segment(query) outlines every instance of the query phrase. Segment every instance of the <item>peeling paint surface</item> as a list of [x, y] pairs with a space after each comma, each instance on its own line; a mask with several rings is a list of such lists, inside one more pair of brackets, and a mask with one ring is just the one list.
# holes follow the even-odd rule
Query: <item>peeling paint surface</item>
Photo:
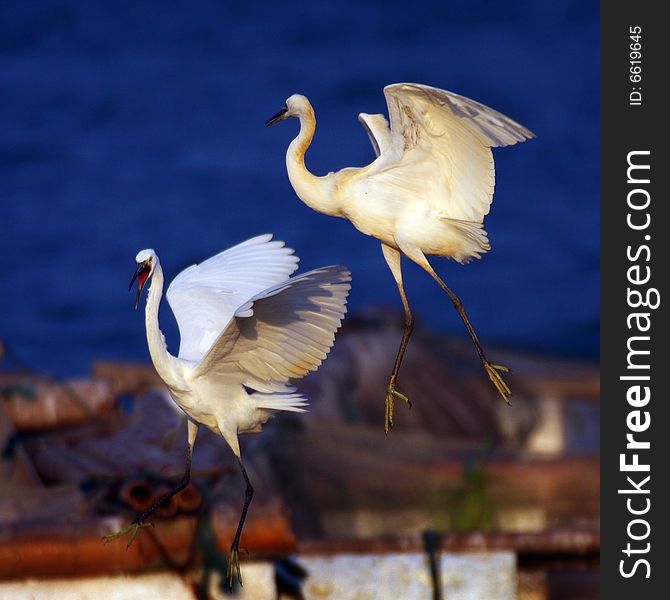
[[[432, 597], [432, 585], [427, 557], [421, 553], [318, 556], [298, 557], [298, 562], [310, 573], [303, 586], [304, 600], [426, 600]], [[113, 600], [135, 600], [139, 598], [160, 598], [164, 600], [195, 600], [193, 585], [197, 580], [197, 572], [182, 577], [174, 573], [158, 572], [157, 573], [71, 579], [36, 579], [0, 583], [0, 600], [91, 600], [102, 598]], [[444, 600], [516, 600], [516, 563], [512, 553], [494, 552], [493, 553], [443, 554], [441, 562]], [[234, 597], [238, 600], [276, 600], [273, 564], [268, 562], [249, 562], [241, 566], [244, 585]], [[216, 600], [231, 598], [220, 591], [218, 579], [210, 582], [210, 596]]]
[[[404, 553], [400, 554], [316, 556], [298, 558], [299, 562], [308, 570], [309, 576], [303, 587], [306, 600], [385, 600], [389, 599], [416, 600], [425, 600], [432, 597], [432, 583], [426, 555], [419, 553]], [[516, 576], [515, 559], [512, 553], [497, 552], [477, 554], [444, 554], [441, 561], [443, 595], [446, 600], [514, 600], [516, 596]]]

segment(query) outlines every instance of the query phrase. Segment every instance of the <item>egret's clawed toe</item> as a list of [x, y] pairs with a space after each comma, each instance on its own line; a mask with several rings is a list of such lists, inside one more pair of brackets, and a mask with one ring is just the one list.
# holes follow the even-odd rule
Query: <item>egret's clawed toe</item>
[[141, 522], [133, 522], [127, 527], [115, 533], [104, 536], [103, 540], [107, 543], [129, 534], [129, 538], [125, 549], [129, 549], [141, 528], [150, 527], [154, 527], [153, 523], [149, 522], [145, 523]]
[[395, 384], [391, 382], [388, 386], [387, 391], [385, 405], [385, 424], [384, 428], [385, 434], [388, 434], [389, 430], [393, 428], [394, 399], [397, 398], [403, 401], [411, 408], [412, 404], [408, 397], [399, 392], [395, 388]]
[[243, 585], [240, 568], [239, 557], [239, 553], [237, 547], [233, 546], [235, 547], [231, 547], [230, 553], [228, 561], [227, 572], [227, 579], [229, 587], [232, 591], [235, 575], [241, 587]]
[[500, 374], [500, 372], [509, 372], [510, 370], [508, 367], [490, 363], [487, 361], [483, 363], [489, 377], [507, 404], [511, 404], [509, 399], [512, 395], [511, 390]]

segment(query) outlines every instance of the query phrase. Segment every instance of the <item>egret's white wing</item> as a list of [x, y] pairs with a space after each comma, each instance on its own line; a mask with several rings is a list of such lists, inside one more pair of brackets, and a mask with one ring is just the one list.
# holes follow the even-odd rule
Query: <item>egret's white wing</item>
[[240, 307], [260, 292], [287, 279], [296, 270], [299, 259], [293, 254], [293, 250], [285, 247], [283, 241], [272, 241], [272, 234], [267, 234], [250, 239], [220, 253], [199, 264], [190, 266], [174, 278], [167, 291], [167, 298], [176, 318], [180, 333], [179, 357], [194, 362], [200, 361]]
[[360, 113], [358, 119], [365, 129], [375, 152], [375, 156], [386, 155], [392, 151], [392, 136], [387, 119], [383, 115], [379, 114], [372, 115], [365, 113]]
[[[403, 132], [409, 123], [416, 119], [415, 125], [420, 129], [422, 124], [424, 128], [439, 130], [442, 124], [446, 130], [451, 122], [458, 122], [479, 139], [482, 144], [488, 147], [500, 147], [514, 144], [535, 137], [532, 132], [508, 117], [480, 103], [451, 92], [420, 84], [402, 83], [385, 86], [384, 91], [390, 116], [391, 130], [395, 132]], [[405, 137], [411, 139], [413, 134], [409, 131]]]
[[244, 308], [254, 313], [250, 316], [236, 316], [212, 346], [210, 350], [193, 372], [192, 377], [205, 377], [231, 383], [239, 383], [263, 393], [290, 392], [294, 390], [290, 383], [317, 369], [333, 345], [335, 333], [339, 327], [346, 311], [346, 301], [350, 287], [350, 272], [343, 266], [333, 266], [314, 270], [291, 279], [258, 295]]
[[387, 86], [384, 90], [389, 111], [393, 147], [403, 146], [402, 156], [391, 164], [385, 161], [369, 173], [370, 183], [394, 186], [400, 193], [427, 200], [437, 214], [447, 218], [480, 223], [489, 211], [494, 189], [495, 173], [491, 147], [510, 145], [534, 137], [530, 131], [506, 116], [477, 102], [443, 90], [422, 85], [405, 83]]

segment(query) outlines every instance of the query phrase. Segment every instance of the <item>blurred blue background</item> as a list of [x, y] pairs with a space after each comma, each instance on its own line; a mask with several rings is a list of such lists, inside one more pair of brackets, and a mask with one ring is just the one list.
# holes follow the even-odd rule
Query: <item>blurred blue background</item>
[[[497, 183], [494, 205], [486, 223], [493, 249], [481, 261], [465, 266], [434, 258], [437, 269], [463, 300], [483, 341], [550, 353], [597, 358], [599, 328], [599, 199], [598, 190], [599, 50], [598, 3], [578, 1], [477, 2], [317, 2], [96, 2], [72, 0], [60, 2], [4, 2], [0, 22], [0, 335], [35, 367], [63, 375], [84, 373], [97, 358], [148, 359], [142, 311], [135, 312], [127, 289], [138, 249], [152, 247], [158, 251], [169, 280], [183, 268], [248, 237], [270, 231], [296, 249], [303, 269], [334, 263], [346, 263], [353, 271], [352, 313], [378, 305], [401, 309], [395, 285], [375, 240], [363, 236], [347, 222], [314, 213], [295, 197], [285, 174], [284, 152], [298, 125], [296, 120], [268, 130], [263, 123], [295, 91], [307, 95], [315, 107], [319, 127], [306, 163], [316, 174], [369, 163], [374, 155], [356, 114], [386, 112], [382, 87], [390, 82], [415, 81], [448, 89], [490, 105], [535, 131], [537, 140], [496, 151]], [[405, 268], [408, 293], [420, 325], [458, 335], [466, 334], [447, 298], [426, 274], [408, 263]], [[160, 317], [173, 351], [177, 349], [176, 328], [166, 304]]]

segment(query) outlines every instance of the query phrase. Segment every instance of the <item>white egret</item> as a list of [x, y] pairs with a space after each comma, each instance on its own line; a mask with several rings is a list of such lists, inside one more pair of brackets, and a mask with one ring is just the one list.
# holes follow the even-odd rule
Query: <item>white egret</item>
[[534, 137], [533, 133], [509, 118], [479, 103], [450, 92], [419, 84], [399, 83], [384, 88], [391, 126], [383, 115], [360, 114], [359, 119], [367, 131], [377, 157], [370, 165], [360, 168], [348, 168], [320, 177], [308, 172], [303, 158], [314, 136], [316, 122], [313, 108], [307, 98], [297, 94], [289, 97], [281, 110], [266, 122], [268, 126], [290, 117], [298, 117], [301, 131], [288, 147], [286, 161], [290, 183], [300, 199], [316, 211], [350, 220], [358, 230], [381, 241], [383, 254], [397, 284], [405, 313], [405, 327], [386, 393], [385, 432], [393, 426], [394, 397], [409, 403], [408, 398], [396, 390], [397, 376], [413, 326], [413, 319], [402, 283], [401, 253], [425, 269], [448, 295], [463, 321], [488, 375], [505, 401], [509, 401], [512, 392], [499, 373], [509, 369], [489, 362], [484, 352], [460, 300], [440, 278], [427, 260], [426, 255], [445, 256], [463, 264], [491, 249], [482, 220], [489, 211], [494, 191], [494, 165], [491, 148], [509, 145]]
[[186, 413], [188, 424], [188, 446], [186, 470], [180, 482], [122, 531], [106, 537], [107, 541], [128, 533], [130, 545], [148, 517], [162, 504], [186, 486], [189, 480], [193, 448], [199, 423], [223, 437], [234, 452], [246, 483], [245, 501], [231, 549], [228, 567], [228, 578], [231, 585], [234, 572], [240, 577], [238, 552], [240, 537], [254, 490], [241, 459], [238, 434], [258, 432], [274, 411], [305, 412], [306, 400], [296, 390], [292, 383], [318, 368], [332, 346], [335, 334], [344, 316], [351, 278], [348, 270], [341, 266], [324, 267], [290, 278], [300, 259], [269, 234], [250, 239], [182, 271], [168, 287], [167, 298], [176, 318], [180, 334], [179, 356], [170, 355], [159, 327], [158, 314], [164, 281], [160, 260], [152, 249], [142, 250], [136, 257], [137, 267], [130, 286], [137, 280], [136, 306], [146, 281], [151, 278], [145, 314], [147, 340], [152, 362], [174, 401]]

